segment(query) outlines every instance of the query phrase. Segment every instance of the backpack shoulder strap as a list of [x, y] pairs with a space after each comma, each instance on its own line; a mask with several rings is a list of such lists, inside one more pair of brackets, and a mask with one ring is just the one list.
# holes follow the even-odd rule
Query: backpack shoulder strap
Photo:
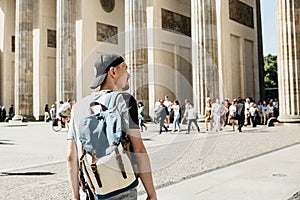
[[116, 102], [118, 95], [122, 94], [122, 92], [114, 92], [114, 91], [108, 94], [110, 95], [106, 98], [105, 103], [105, 104], [109, 110], [110, 109], [113, 108], [116, 104]]

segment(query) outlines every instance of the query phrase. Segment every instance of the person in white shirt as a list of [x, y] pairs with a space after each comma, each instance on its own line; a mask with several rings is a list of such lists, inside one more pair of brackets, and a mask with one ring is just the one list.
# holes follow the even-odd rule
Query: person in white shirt
[[64, 126], [66, 118], [68, 118], [70, 116], [71, 108], [71, 103], [70, 105], [71, 100], [69, 99], [68, 98], [67, 102], [64, 103], [59, 107], [58, 112], [59, 116], [60, 116], [62, 121], [62, 125]]
[[272, 117], [274, 117], [274, 110], [273, 101], [270, 101], [267, 107], [268, 119]]
[[217, 98], [215, 103], [212, 104], [212, 108], [213, 124], [214, 124], [213, 127], [215, 128], [216, 132], [217, 132], [222, 130], [221, 123], [222, 119], [221, 121], [221, 116], [222, 116], [226, 113], [226, 109], [225, 106], [219, 103], [219, 99]]
[[237, 101], [238, 100], [234, 99], [232, 104], [229, 108], [229, 121], [232, 125], [233, 129], [234, 132], [235, 130], [235, 125], [238, 125], [237, 114]]
[[197, 121], [197, 116], [198, 114], [194, 107], [192, 103], [190, 105], [190, 109], [188, 111], [187, 116], [184, 117], [187, 117], [188, 121], [188, 129], [187, 134], [191, 133], [190, 132], [190, 127], [192, 122], [194, 123], [196, 127], [198, 132], [200, 133], [200, 129], [198, 125], [196, 119]]
[[251, 121], [250, 123], [250, 112], [249, 111], [251, 107], [252, 103], [250, 102], [250, 98], [246, 98], [245, 107], [245, 125], [250, 125]]
[[177, 101], [176, 99], [171, 107], [172, 110], [173, 108], [174, 114], [173, 128], [172, 132], [174, 132], [176, 128], [176, 124], [178, 127], [178, 132], [180, 132], [180, 107], [178, 99]]
[[167, 128], [171, 127], [170, 126], [170, 120], [171, 108], [172, 102], [170, 101], [168, 96], [167, 95], [165, 96], [164, 105], [167, 107], [168, 111], [166, 118], [167, 124]]
[[50, 111], [50, 116], [52, 120], [56, 118], [56, 109], [54, 104], [52, 104]]

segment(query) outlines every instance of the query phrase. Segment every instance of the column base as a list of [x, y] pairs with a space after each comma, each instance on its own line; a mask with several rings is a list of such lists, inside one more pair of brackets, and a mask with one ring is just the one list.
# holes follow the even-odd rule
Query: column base
[[34, 116], [28, 115], [16, 115], [11, 119], [14, 121], [19, 121], [24, 122], [31, 121], [35, 121], [35, 120]]
[[300, 116], [279, 116], [277, 119], [279, 122], [284, 123], [300, 123]]
[[199, 115], [199, 117], [197, 121], [200, 122], [205, 122], [205, 115]]

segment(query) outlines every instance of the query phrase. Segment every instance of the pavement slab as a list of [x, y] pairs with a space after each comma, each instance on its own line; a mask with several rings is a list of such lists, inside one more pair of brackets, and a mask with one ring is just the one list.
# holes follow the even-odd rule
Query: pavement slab
[[[181, 132], [170, 132], [158, 134], [158, 124], [147, 123], [149, 129], [142, 133], [143, 139], [151, 160], [155, 187], [157, 188], [160, 195], [160, 191], [194, 178], [201, 177], [207, 174], [219, 171], [228, 167], [235, 166], [294, 146], [300, 144], [300, 126], [296, 124], [273, 127], [259, 126], [255, 128], [249, 127], [245, 127], [242, 133], [233, 131], [231, 127], [226, 126], [222, 132], [204, 131], [204, 124], [200, 123], [201, 134], [194, 131], [189, 134], [185, 134], [187, 126], [183, 124]], [[32, 123], [28, 122], [25, 126], [9, 126], [5, 123], [0, 123], [0, 155], [2, 162], [0, 162], [0, 199], [15, 199], [16, 196], [20, 199], [59, 199], [71, 199], [71, 192], [66, 171], [66, 131], [58, 132], [52, 132], [50, 123], [38, 122]], [[230, 177], [238, 181], [240, 178], [234, 174], [228, 173], [223, 174], [224, 177], [217, 177], [209, 182], [205, 186], [206, 181], [195, 182], [196, 185], [204, 190], [210, 191], [211, 184], [222, 184], [223, 179]], [[300, 183], [297, 190], [287, 192], [286, 198], [291, 197], [300, 190]], [[144, 188], [139, 184], [138, 191], [143, 200], [145, 193]], [[260, 186], [258, 182], [249, 180], [248, 184]], [[285, 177], [274, 177], [274, 180], [283, 180]], [[271, 188], [274, 183], [274, 190], [277, 182], [269, 182]], [[285, 172], [279, 171], [271, 172], [280, 174]], [[172, 194], [177, 194], [178, 190], [174, 189]], [[232, 182], [231, 187], [239, 184]], [[198, 195], [205, 194], [200, 190]], [[164, 195], [159, 198], [164, 200]], [[253, 166], [249, 166], [249, 171], [252, 167]]]

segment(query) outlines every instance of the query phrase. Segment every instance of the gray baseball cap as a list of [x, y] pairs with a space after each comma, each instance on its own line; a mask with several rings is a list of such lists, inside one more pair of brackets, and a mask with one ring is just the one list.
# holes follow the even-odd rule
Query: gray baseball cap
[[124, 60], [120, 55], [114, 54], [103, 54], [99, 56], [95, 62], [94, 66], [94, 70], [96, 78], [90, 87], [92, 89], [94, 89], [101, 85], [104, 81], [110, 68], [111, 67], [115, 67], [124, 62]]

